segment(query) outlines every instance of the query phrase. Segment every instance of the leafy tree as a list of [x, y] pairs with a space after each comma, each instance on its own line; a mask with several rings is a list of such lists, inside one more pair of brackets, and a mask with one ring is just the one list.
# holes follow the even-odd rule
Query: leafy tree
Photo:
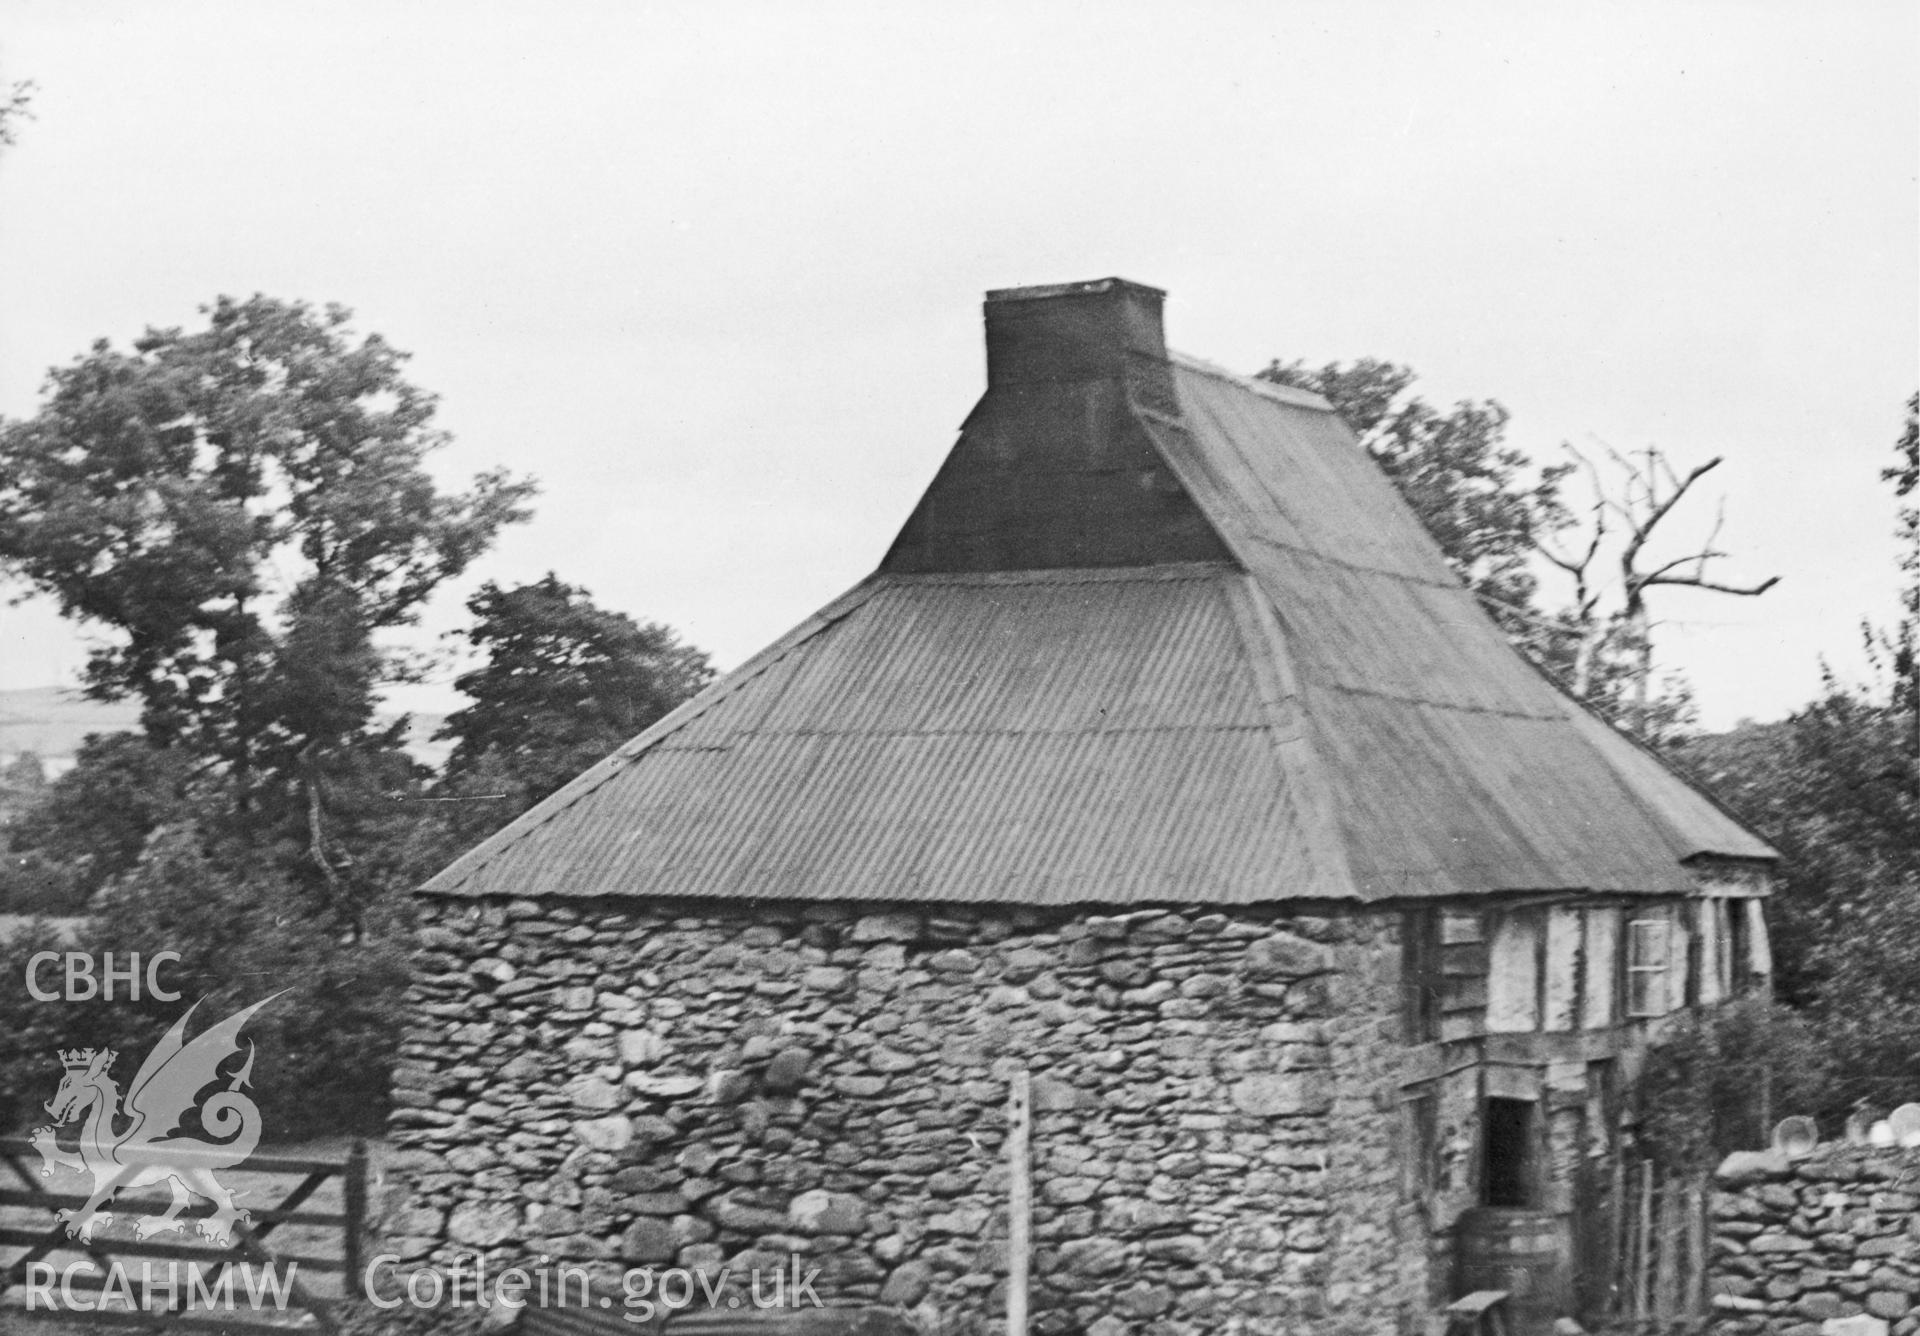
[[1729, 1153], [1765, 1144], [1777, 1118], [1821, 1108], [1832, 1087], [1831, 1055], [1806, 1017], [1765, 997], [1750, 996], [1710, 1009], [1690, 1012], [1676, 1019], [1651, 1050], [1631, 1094], [1646, 1147], [1664, 1167], [1686, 1174], [1707, 1172]]
[[29, 750], [20, 753], [0, 768], [0, 827], [4, 827], [20, 809], [38, 801], [45, 790], [47, 783], [44, 764], [38, 754]]
[[104, 1006], [35, 1001], [21, 986], [0, 991], [0, 1123], [39, 1106], [59, 1079], [55, 1047], [114, 1046], [135, 1063], [189, 1002], [205, 998], [202, 1018], [225, 1013], [285, 990], [248, 1028], [259, 1055], [253, 1086], [270, 1139], [285, 1139], [346, 1130], [379, 1131], [384, 1114], [388, 1075], [401, 1034], [399, 998], [406, 981], [405, 940], [384, 922], [365, 942], [347, 943], [328, 917], [288, 893], [273, 868], [242, 865], [208, 856], [202, 831], [189, 824], [157, 829], [134, 868], [102, 889], [75, 940], [57, 939], [44, 927], [0, 943], [0, 971], [18, 982], [32, 953], [46, 949], [125, 953], [173, 949], [183, 957], [164, 977], [184, 995], [178, 1004], [145, 999]]
[[[56, 600], [65, 614], [107, 633], [86, 670], [91, 695], [140, 699], [143, 736], [93, 739], [11, 832], [38, 868], [57, 870], [91, 899], [80, 950], [179, 950], [186, 991], [233, 1007], [285, 987], [290, 995], [260, 1016], [261, 1088], [273, 1136], [379, 1122], [398, 1031], [405, 901], [391, 892], [421, 879], [436, 851], [420, 804], [427, 775], [400, 750], [405, 723], [374, 725], [377, 688], [413, 671], [381, 635], [412, 623], [436, 586], [467, 568], [505, 524], [521, 520], [531, 485], [494, 471], [458, 493], [436, 486], [425, 465], [447, 438], [433, 427], [434, 399], [402, 377], [405, 357], [378, 337], [353, 334], [347, 311], [259, 298], [217, 301], [200, 330], [151, 329], [124, 353], [104, 343], [52, 374], [35, 417], [0, 427], [0, 564]], [[0, 1094], [23, 1098], [26, 1065], [54, 1042], [149, 1042], [178, 1007], [66, 1009], [0, 998]], [[32, 942], [0, 943], [0, 969], [15, 971]]]
[[260, 297], [216, 301], [202, 330], [150, 329], [125, 353], [102, 341], [69, 366], [52, 370], [38, 414], [0, 430], [0, 563], [55, 600], [65, 615], [110, 633], [87, 664], [87, 691], [98, 698], [138, 697], [147, 741], [203, 760], [223, 784], [228, 807], [285, 848], [305, 849], [309, 875], [348, 900], [354, 865], [349, 794], [396, 764], [398, 731], [371, 727], [378, 687], [409, 675], [406, 660], [378, 645], [379, 633], [411, 623], [437, 585], [464, 570], [504, 525], [523, 519], [531, 484], [491, 471], [457, 494], [441, 490], [426, 471], [427, 457], [448, 439], [433, 427], [435, 399], [403, 378], [405, 356], [376, 335], [356, 336], [347, 310]]
[[1907, 400], [1905, 426], [1895, 445], [1897, 462], [1883, 471], [1882, 478], [1894, 484], [1896, 497], [1900, 500], [1896, 533], [1901, 544], [1900, 569], [1905, 582], [1901, 590], [1902, 616], [1896, 632], [1878, 638], [1883, 649], [1888, 650], [1894, 679], [1905, 684], [1906, 707], [1916, 720], [1912, 743], [1916, 753], [1915, 780], [1920, 784], [1920, 495], [1920, 421], [1920, 392]]
[[60, 868], [71, 880], [82, 901], [110, 879], [131, 870], [154, 829], [183, 819], [192, 811], [193, 762], [179, 750], [155, 748], [140, 736], [128, 734], [88, 735], [75, 755], [75, 765], [44, 788], [37, 800], [26, 807], [8, 831], [13, 851], [43, 865]]
[[[450, 779], [473, 778], [488, 770], [494, 783], [505, 783], [515, 803], [526, 804], [544, 797], [690, 697], [711, 679], [713, 671], [705, 653], [682, 643], [671, 629], [657, 624], [639, 624], [625, 614], [598, 608], [584, 589], [564, 583], [551, 573], [537, 581], [506, 590], [489, 581], [467, 603], [474, 620], [463, 636], [486, 657], [480, 666], [456, 679], [455, 685], [474, 702], [450, 715], [436, 736], [456, 742], [446, 768]], [[516, 808], [493, 814], [496, 821], [511, 815]]]
[[482, 552], [502, 525], [520, 519], [530, 486], [497, 472], [480, 476], [466, 494], [443, 495], [425, 471], [425, 458], [447, 440], [432, 427], [434, 399], [401, 378], [405, 358], [376, 335], [355, 340], [346, 310], [257, 298], [215, 302], [205, 330], [149, 329], [127, 354], [100, 340], [88, 355], [52, 372], [39, 414], [0, 435], [0, 558], [73, 617], [113, 631], [117, 641], [93, 653], [88, 686], [99, 697], [139, 696], [147, 734], [160, 746], [181, 742], [246, 774], [266, 758], [363, 725], [370, 712], [369, 689], [397, 666], [369, 645], [374, 632], [409, 623], [432, 590]]
[[[1769, 911], [1780, 998], [1804, 1010], [1832, 1061], [1834, 1076], [1821, 1112], [1834, 1122], [1859, 1098], [1889, 1108], [1920, 1088], [1920, 882], [1920, 704], [1913, 691], [1910, 657], [1892, 663], [1881, 653], [1877, 678], [1861, 687], [1844, 685], [1829, 671], [1821, 697], [1779, 724], [1745, 724], [1727, 735], [1693, 740], [1677, 756], [1702, 782], [1769, 838], [1783, 855], [1780, 883]], [[1896, 446], [1902, 464], [1885, 474], [1902, 500], [1913, 494], [1915, 472], [1914, 401], [1909, 401], [1906, 431]], [[1867, 629], [1869, 650], [1913, 642]], [[1913, 534], [1913, 506], [1900, 509], [1901, 534]], [[1915, 552], [1909, 547], [1901, 568], [1911, 582]], [[1911, 610], [1913, 588], [1903, 591]]]
[[1769, 915], [1779, 998], [1807, 1014], [1833, 1061], [1834, 1079], [1818, 1112], [1836, 1122], [1855, 1099], [1866, 1098], [1891, 1108], [1920, 1081], [1920, 904], [1920, 804], [1914, 797], [1912, 760], [1902, 756], [1911, 716], [1887, 702], [1884, 691], [1846, 688], [1830, 677], [1823, 697], [1779, 724], [1745, 724], [1728, 734], [1691, 740], [1675, 754], [1692, 774], [1767, 838], [1784, 856]]
[[17, 852], [9, 848], [0, 848], [0, 914], [23, 915], [74, 915], [86, 912], [86, 893], [79, 880], [67, 869], [30, 852]]
[[[1786, 1000], [1808, 1005], [1836, 984], [1859, 977], [1861, 960], [1852, 946], [1834, 949], [1837, 940], [1865, 930], [1871, 903], [1883, 898], [1885, 886], [1920, 876], [1920, 812], [1911, 798], [1911, 763], [1901, 759], [1905, 719], [1866, 689], [1848, 689], [1829, 676], [1824, 696], [1778, 724], [1746, 723], [1727, 734], [1691, 740], [1675, 754], [1695, 777], [1770, 839], [1783, 855], [1782, 881], [1772, 909], [1779, 988]], [[1915, 937], [1912, 982], [1920, 990], [1920, 937]]]

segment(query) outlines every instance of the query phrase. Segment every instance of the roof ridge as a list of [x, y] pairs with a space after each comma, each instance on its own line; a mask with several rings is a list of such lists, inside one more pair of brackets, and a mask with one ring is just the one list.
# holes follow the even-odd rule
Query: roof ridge
[[[1263, 586], [1252, 572], [1242, 572], [1225, 594], [1228, 616], [1245, 651], [1266, 727], [1282, 775], [1290, 777], [1298, 770], [1310, 775], [1307, 784], [1288, 786], [1304, 834], [1313, 842], [1315, 859], [1322, 860], [1333, 878], [1354, 898], [1368, 899], [1354, 876], [1346, 830], [1337, 810], [1329, 805], [1335, 788], [1308, 721], [1305, 692], [1282, 627]], [[1288, 751], [1294, 748], [1299, 765], [1290, 767]]]
[[1284, 404], [1332, 413], [1337, 412], [1329, 400], [1315, 392], [1251, 376], [1244, 376], [1220, 365], [1190, 354], [1169, 350], [1168, 359], [1172, 364], [1237, 386]]
[[614, 778], [634, 760], [714, 707], [811, 639], [833, 626], [871, 598], [886, 578], [876, 572], [790, 629], [787, 633], [610, 753], [598, 762], [460, 856], [421, 885], [422, 890], [450, 891], [472, 878], [529, 833], [550, 822]]
[[875, 572], [874, 581], [900, 585], [973, 587], [977, 586], [1172, 582], [1209, 580], [1243, 572], [1237, 564], [1225, 561], [1189, 561], [1122, 566], [1088, 567], [1048, 567], [1007, 570], [969, 571]]

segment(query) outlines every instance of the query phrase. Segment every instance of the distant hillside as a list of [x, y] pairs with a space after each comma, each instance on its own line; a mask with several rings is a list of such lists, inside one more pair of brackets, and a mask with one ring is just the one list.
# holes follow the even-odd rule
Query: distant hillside
[[136, 702], [123, 702], [108, 704], [86, 700], [76, 688], [43, 687], [0, 692], [0, 762], [29, 751], [39, 756], [51, 774], [68, 767], [82, 740], [89, 734], [137, 731], [140, 711]]
[[[139, 708], [136, 702], [101, 703], [86, 699], [76, 688], [44, 687], [0, 692], [0, 765], [27, 751], [39, 756], [50, 777], [70, 767], [79, 746], [88, 734], [138, 731]], [[451, 749], [448, 743], [427, 741], [443, 722], [444, 716], [417, 714], [412, 717], [408, 750], [421, 762], [438, 767]]]

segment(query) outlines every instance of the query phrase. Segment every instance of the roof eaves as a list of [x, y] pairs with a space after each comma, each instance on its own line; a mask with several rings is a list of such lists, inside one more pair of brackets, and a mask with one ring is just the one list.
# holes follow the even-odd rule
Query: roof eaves
[[1729, 807], [1713, 792], [1686, 774], [1657, 751], [1629, 732], [1600, 716], [1570, 695], [1566, 696], [1571, 707], [1584, 710], [1619, 737], [1667, 772], [1675, 781], [1685, 786], [1705, 801], [1764, 850], [1764, 854], [1734, 853], [1705, 849], [1691, 851], [1682, 857], [1682, 863], [1701, 858], [1721, 858], [1740, 862], [1775, 863], [1782, 861], [1782, 855], [1743, 818]]
[[[1714, 857], [1757, 862], [1779, 862], [1782, 856], [1743, 819], [1708, 789], [1684, 773], [1653, 748], [1627, 730], [1619, 727], [1580, 700], [1541, 665], [1525, 654], [1518, 655], [1555, 690], [1566, 709], [1579, 711], [1663, 769], [1676, 781], [1700, 797], [1766, 851], [1765, 855], [1727, 853], [1709, 849], [1693, 849], [1680, 854], [1682, 864], [1701, 857]], [[1618, 779], [1632, 800], [1654, 820], [1667, 824], [1660, 812], [1652, 808], [1623, 774]], [[1613, 770], [1603, 754], [1601, 761]]]
[[760, 652], [640, 733], [596, 764], [460, 856], [417, 888], [426, 893], [457, 894], [461, 888], [522, 838], [594, 792], [647, 751], [704, 714], [800, 646], [852, 613], [890, 578], [876, 573], [820, 609]]

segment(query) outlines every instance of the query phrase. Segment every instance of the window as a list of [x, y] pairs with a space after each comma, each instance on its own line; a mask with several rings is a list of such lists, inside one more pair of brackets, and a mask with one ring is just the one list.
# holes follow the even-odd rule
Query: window
[[1402, 946], [1403, 1030], [1405, 1041], [1411, 1045], [1432, 1042], [1440, 1038], [1441, 999], [1443, 975], [1439, 915], [1431, 909], [1406, 911], [1402, 924]]
[[1534, 1142], [1536, 1105], [1534, 1101], [1495, 1097], [1486, 1100], [1483, 1124], [1484, 1147], [1483, 1186], [1484, 1204], [1493, 1207], [1527, 1207], [1533, 1205], [1535, 1174]]
[[1632, 1017], [1647, 1017], [1663, 1015], [1669, 1010], [1669, 950], [1670, 924], [1666, 919], [1646, 918], [1631, 920], [1627, 926], [1626, 988], [1627, 1014]]

